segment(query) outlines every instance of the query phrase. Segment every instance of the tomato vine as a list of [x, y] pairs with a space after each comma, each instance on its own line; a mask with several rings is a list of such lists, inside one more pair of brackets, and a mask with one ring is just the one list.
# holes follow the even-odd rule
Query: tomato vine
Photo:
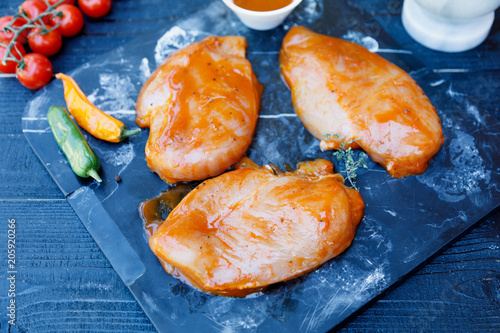
[[[70, 37], [79, 33], [83, 27], [84, 19], [81, 11], [87, 12], [89, 3], [93, 5], [99, 16], [94, 12], [90, 13], [92, 17], [99, 17], [105, 15], [111, 7], [111, 0], [101, 1], [83, 1], [80, 10], [75, 4], [75, 0], [25, 0], [19, 7], [17, 13], [0, 17], [0, 73], [13, 74], [23, 83], [20, 74], [26, 82], [27, 75], [40, 75], [27, 79], [33, 81], [46, 82], [42, 85], [24, 85], [32, 89], [38, 89], [50, 81], [47, 77], [47, 71], [26, 71], [27, 66], [25, 58], [31, 54], [37, 54], [27, 58], [32, 59], [42, 59], [39, 55], [45, 56], [43, 61], [36, 61], [50, 66], [50, 78], [52, 74], [52, 65], [46, 57], [56, 54], [61, 48], [63, 41], [63, 37]], [[21, 45], [27, 42], [32, 53], [26, 53], [26, 49]]]

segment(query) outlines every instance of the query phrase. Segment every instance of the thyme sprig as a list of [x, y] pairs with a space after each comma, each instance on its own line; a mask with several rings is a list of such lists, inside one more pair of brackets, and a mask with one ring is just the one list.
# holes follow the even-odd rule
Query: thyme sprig
[[[345, 169], [341, 171], [354, 189], [359, 190], [356, 184], [357, 172], [359, 168], [367, 168], [366, 159], [368, 157], [365, 152], [361, 152], [356, 161], [354, 152], [350, 147], [346, 149], [346, 145], [349, 145], [354, 142], [359, 140], [359, 138], [355, 138], [346, 142], [340, 142], [340, 149], [336, 150], [333, 154], [337, 159], [339, 161], [344, 163]], [[344, 137], [337, 133], [335, 134], [325, 134], [324, 136], [326, 140], [332, 140], [330, 139], [340, 140]]]

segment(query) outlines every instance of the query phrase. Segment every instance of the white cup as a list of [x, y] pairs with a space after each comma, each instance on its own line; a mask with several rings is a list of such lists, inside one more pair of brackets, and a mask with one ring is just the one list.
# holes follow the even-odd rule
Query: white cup
[[418, 42], [427, 47], [434, 50], [446, 52], [461, 52], [474, 48], [483, 42], [488, 35], [494, 20], [494, 11], [500, 4], [500, 0], [405, 0], [403, 5], [402, 18], [403, 25], [408, 33]]
[[275, 28], [281, 24], [285, 19], [303, 0], [294, 0], [288, 5], [282, 8], [276, 10], [268, 11], [253, 11], [242, 8], [234, 4], [233, 0], [222, 0], [225, 4], [228, 7], [235, 13], [242, 22], [244, 24], [248, 27], [255, 30], [270, 30]]

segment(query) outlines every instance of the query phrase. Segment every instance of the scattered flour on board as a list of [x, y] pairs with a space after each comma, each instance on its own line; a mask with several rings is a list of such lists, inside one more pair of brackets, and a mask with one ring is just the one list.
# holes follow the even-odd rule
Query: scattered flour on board
[[156, 65], [158, 66], [163, 63], [166, 57], [175, 51], [183, 48], [195, 42], [200, 36], [204, 36], [209, 35], [204, 32], [197, 30], [184, 30], [178, 26], [174, 26], [163, 35], [158, 41], [155, 48], [155, 56]]
[[[480, 181], [489, 184], [491, 176], [491, 170], [486, 170], [474, 141], [474, 137], [464, 132], [456, 130], [457, 137], [452, 139], [449, 145], [448, 151], [449, 157], [452, 167], [446, 168], [430, 168], [423, 174], [416, 177], [422, 183], [435, 190], [441, 200], [449, 202], [457, 202], [469, 197], [476, 206], [483, 206], [485, 198], [481, 194]], [[434, 158], [436, 161], [443, 162], [446, 158], [445, 151]]]
[[313, 0], [307, 0], [305, 1], [304, 2], [303, 13], [300, 17], [304, 20], [309, 24], [311, 24], [315, 22], [318, 18], [322, 16], [323, 12], [323, 1]]
[[452, 86], [451, 83], [449, 87], [446, 92], [446, 93], [451, 99], [456, 101], [460, 103], [463, 102], [464, 98], [468, 97], [467, 96], [467, 94], [454, 91]]
[[467, 100], [466, 105], [466, 111], [475, 118], [475, 119], [479, 124], [483, 123], [483, 120], [477, 107], [477, 106], [470, 104]]
[[350, 30], [346, 34], [342, 36], [342, 38], [352, 42], [360, 45], [366, 48], [371, 52], [377, 52], [379, 48], [379, 45], [377, 41], [373, 38], [365, 35], [360, 32]]
[[467, 222], [469, 218], [468, 217], [464, 211], [459, 211], [458, 215], [454, 217], [445, 219], [445, 220], [440, 223], [430, 223], [426, 224], [427, 226], [435, 228], [441, 228], [451, 223], [455, 223], [458, 219], [459, 220], [463, 222]]
[[[345, 312], [362, 305], [365, 301], [386, 288], [390, 279], [389, 263], [388, 259], [394, 249], [387, 228], [375, 219], [366, 215], [358, 230], [356, 236], [356, 241], [343, 256], [342, 261], [334, 259], [324, 264], [324, 266], [335, 266], [335, 270], [325, 267], [321, 267], [309, 274], [308, 279], [304, 284], [304, 293], [309, 295], [312, 300], [305, 313], [299, 331], [316, 331], [330, 316], [340, 316]], [[369, 247], [363, 244], [371, 244]]]
[[123, 142], [121, 145], [116, 151], [101, 150], [99, 155], [103, 162], [108, 163], [114, 166], [119, 166], [123, 165], [127, 166], [131, 163], [135, 156], [135, 152], [133, 148], [133, 144], [129, 142], [125, 144]]
[[226, 297], [218, 297], [216, 298], [211, 298], [207, 305], [209, 312], [206, 316], [210, 319], [217, 330], [222, 333], [240, 332], [243, 330], [247, 330], [254, 331], [267, 319], [269, 315], [267, 307], [263, 302], [250, 302], [246, 304], [235, 301], [235, 299]]
[[430, 86], [435, 87], [440, 85], [444, 83], [445, 81], [446, 80], [443, 79], [430, 83]]
[[408, 54], [412, 54], [412, 51], [399, 49], [380, 48], [377, 40], [370, 36], [365, 35], [360, 32], [351, 30], [342, 36], [343, 39], [347, 40], [362, 46], [369, 50], [370, 52], [377, 53], [387, 53]]
[[455, 91], [454, 91], [452, 86], [451, 83], [446, 92], [446, 93], [451, 99], [461, 104], [463, 110], [473, 117], [478, 124], [480, 124], [484, 123], [484, 120], [479, 110], [475, 105], [471, 104], [467, 98], [468, 94]]
[[369, 272], [365, 272], [360, 275], [356, 274], [356, 279], [351, 279], [352, 283], [344, 280], [338, 281], [345, 286], [337, 290], [333, 297], [328, 298], [324, 297], [329, 294], [312, 293], [317, 300], [315, 306], [306, 315], [300, 327], [300, 331], [308, 332], [317, 330], [322, 323], [334, 314], [343, 313], [352, 306], [356, 307], [363, 303], [366, 293], [372, 294], [375, 289], [381, 288], [386, 285], [386, 276], [383, 268], [378, 267]]
[[149, 66], [149, 62], [148, 58], [143, 58], [139, 67], [140, 73], [140, 78], [142, 83], [146, 81], [151, 75], [151, 70]]
[[294, 12], [288, 17], [284, 23], [285, 30], [288, 30], [291, 26], [298, 25], [310, 25], [322, 16], [324, 7], [323, 1], [319, 0], [304, 0]]
[[396, 217], [397, 215], [397, 214], [394, 210], [384, 209], [384, 211], [391, 215], [391, 216]]
[[250, 30], [246, 27], [245, 27], [231, 10], [221, 1], [213, 1], [212, 3], [185, 19], [177, 22], [177, 26], [187, 31], [192, 30], [197, 30], [201, 32], [206, 32], [207, 34], [201, 37], [212, 35], [243, 35]]
[[135, 100], [130, 97], [136, 95], [136, 87], [132, 82], [130, 77], [126, 75], [121, 76], [117, 73], [103, 73], [99, 75], [99, 88], [95, 89], [88, 97], [89, 101], [96, 105], [100, 109], [104, 111], [127, 110], [135, 110]]

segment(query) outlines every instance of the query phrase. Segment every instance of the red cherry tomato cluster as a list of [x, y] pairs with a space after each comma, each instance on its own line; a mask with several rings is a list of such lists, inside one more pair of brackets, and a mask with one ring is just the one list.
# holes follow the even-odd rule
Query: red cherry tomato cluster
[[[76, 0], [26, 0], [20, 5], [17, 14], [0, 17], [0, 73], [15, 74], [22, 85], [30, 89], [38, 89], [44, 86], [51, 80], [53, 72], [52, 64], [47, 57], [55, 54], [61, 49], [63, 42], [63, 37], [71, 37], [79, 33], [83, 27], [84, 21], [82, 12], [89, 17], [96, 18], [106, 15], [111, 10], [112, 0], [78, 0], [78, 8], [75, 4]], [[23, 44], [28, 43], [31, 53], [27, 53]]]

